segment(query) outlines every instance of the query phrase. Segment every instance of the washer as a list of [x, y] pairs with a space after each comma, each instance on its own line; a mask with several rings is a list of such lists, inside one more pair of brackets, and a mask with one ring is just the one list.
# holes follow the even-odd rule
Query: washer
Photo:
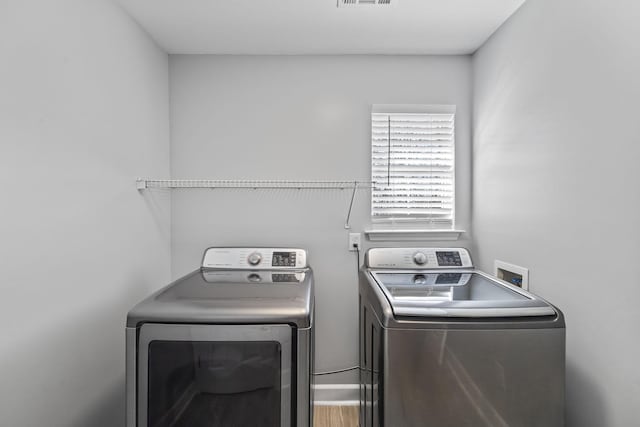
[[475, 269], [468, 251], [462, 248], [376, 248], [368, 250], [360, 276], [360, 422], [360, 426], [437, 427], [559, 427], [564, 425], [565, 357], [565, 322], [561, 311], [539, 297]]
[[312, 394], [314, 289], [313, 274], [307, 263], [306, 250], [291, 248], [241, 248], [217, 247], [206, 249], [200, 268], [145, 299], [129, 312], [126, 325], [127, 395], [127, 427], [271, 426], [275, 427], [312, 426]]

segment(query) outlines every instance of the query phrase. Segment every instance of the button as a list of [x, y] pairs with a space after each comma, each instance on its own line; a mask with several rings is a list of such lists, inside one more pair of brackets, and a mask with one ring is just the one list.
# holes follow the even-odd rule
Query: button
[[416, 264], [421, 265], [423, 265], [427, 263], [427, 257], [424, 253], [420, 252], [418, 252], [413, 255], [413, 260]]
[[257, 252], [253, 252], [248, 256], [247, 260], [249, 264], [254, 266], [258, 265], [261, 261], [262, 260], [262, 256], [261, 254]]

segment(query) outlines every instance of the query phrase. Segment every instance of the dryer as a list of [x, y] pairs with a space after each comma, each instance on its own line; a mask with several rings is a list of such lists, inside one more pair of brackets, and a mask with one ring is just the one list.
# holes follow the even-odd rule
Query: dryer
[[361, 426], [410, 427], [560, 427], [564, 425], [565, 358], [565, 322], [561, 311], [543, 299], [475, 269], [468, 251], [462, 248], [374, 248], [367, 251], [359, 282]]
[[165, 427], [262, 426], [283, 427], [312, 425], [311, 375], [313, 364], [313, 342], [314, 286], [312, 270], [308, 267], [306, 250], [294, 248], [239, 248], [218, 247], [206, 249], [201, 268], [183, 277], [141, 302], [128, 313], [126, 326], [127, 410], [127, 427]]

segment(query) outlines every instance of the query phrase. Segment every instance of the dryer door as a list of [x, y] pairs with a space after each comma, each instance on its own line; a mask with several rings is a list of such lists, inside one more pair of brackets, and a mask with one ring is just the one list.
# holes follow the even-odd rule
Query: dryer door
[[292, 329], [289, 325], [199, 325], [145, 324], [140, 329], [138, 359], [138, 427], [146, 427], [263, 426], [286, 427], [291, 426], [291, 379], [292, 357], [291, 353]]

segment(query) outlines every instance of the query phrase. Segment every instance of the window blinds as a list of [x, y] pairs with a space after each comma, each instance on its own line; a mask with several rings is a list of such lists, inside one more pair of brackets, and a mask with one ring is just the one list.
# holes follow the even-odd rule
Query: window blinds
[[404, 221], [426, 223], [438, 228], [452, 228], [454, 223], [455, 192], [454, 187], [454, 122], [455, 116], [454, 112], [432, 113], [382, 113], [373, 111], [372, 116], [372, 179], [373, 183], [371, 207], [373, 221]]

